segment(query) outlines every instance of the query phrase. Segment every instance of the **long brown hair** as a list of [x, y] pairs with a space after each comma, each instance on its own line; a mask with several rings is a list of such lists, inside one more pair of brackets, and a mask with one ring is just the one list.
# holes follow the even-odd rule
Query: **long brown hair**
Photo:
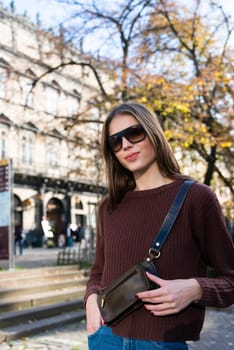
[[181, 174], [179, 166], [168, 142], [164, 134], [157, 117], [141, 104], [131, 102], [129, 103], [124, 103], [116, 107], [110, 112], [105, 121], [102, 133], [102, 150], [106, 167], [106, 174], [108, 190], [108, 205], [111, 210], [114, 209], [121, 200], [125, 194], [127, 192], [134, 189], [136, 184], [132, 173], [121, 165], [114, 154], [110, 149], [108, 144], [109, 128], [111, 122], [114, 117], [126, 114], [133, 116], [144, 128], [148, 137], [152, 144], [155, 151], [156, 159], [160, 172], [165, 176], [176, 179], [182, 179], [189, 178]]

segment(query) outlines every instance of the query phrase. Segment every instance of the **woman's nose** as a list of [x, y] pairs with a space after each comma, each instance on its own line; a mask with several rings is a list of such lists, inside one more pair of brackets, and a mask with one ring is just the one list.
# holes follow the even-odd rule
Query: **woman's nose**
[[122, 139], [122, 148], [125, 149], [131, 147], [132, 147], [132, 143], [129, 141], [123, 136]]

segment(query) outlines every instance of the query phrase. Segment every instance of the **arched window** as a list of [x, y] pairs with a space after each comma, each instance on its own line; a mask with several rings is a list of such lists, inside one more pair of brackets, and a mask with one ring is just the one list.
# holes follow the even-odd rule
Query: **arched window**
[[57, 198], [54, 197], [52, 198], [48, 201], [47, 208], [47, 214], [48, 212], [52, 213], [50, 212], [58, 213], [62, 213], [64, 212], [64, 208], [61, 200]]

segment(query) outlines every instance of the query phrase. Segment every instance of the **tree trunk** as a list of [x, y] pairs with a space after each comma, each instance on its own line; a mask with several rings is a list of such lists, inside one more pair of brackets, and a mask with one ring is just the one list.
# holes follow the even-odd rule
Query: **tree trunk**
[[212, 146], [214, 147], [211, 147], [211, 151], [210, 154], [207, 159], [207, 168], [204, 179], [204, 184], [210, 186], [214, 171], [215, 171], [216, 155], [216, 146]]

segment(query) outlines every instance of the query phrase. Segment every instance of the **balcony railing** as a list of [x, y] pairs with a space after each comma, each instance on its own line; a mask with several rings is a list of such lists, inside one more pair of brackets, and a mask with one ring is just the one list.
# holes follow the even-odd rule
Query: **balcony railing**
[[14, 158], [13, 161], [13, 166], [14, 172], [19, 173], [23, 173], [29, 175], [36, 175], [47, 176], [57, 178], [64, 178], [68, 176], [69, 175], [69, 171], [68, 167], [56, 166], [52, 166], [45, 162], [35, 161], [31, 164], [27, 163], [23, 163], [21, 160]]
[[[54, 183], [54, 181], [61, 180], [64, 184], [69, 182], [77, 184], [78, 188], [86, 188], [88, 185], [89, 190], [93, 190], [97, 185], [103, 190], [100, 191], [105, 191], [105, 185], [99, 181], [97, 182], [94, 177], [89, 178], [88, 175], [84, 176], [81, 175], [67, 167], [61, 166], [54, 167], [45, 162], [35, 162], [32, 164], [22, 163], [22, 161], [14, 157], [13, 162], [13, 170], [18, 179], [26, 176], [29, 178], [33, 178], [50, 179], [51, 183]], [[87, 170], [86, 174], [89, 172]]]

